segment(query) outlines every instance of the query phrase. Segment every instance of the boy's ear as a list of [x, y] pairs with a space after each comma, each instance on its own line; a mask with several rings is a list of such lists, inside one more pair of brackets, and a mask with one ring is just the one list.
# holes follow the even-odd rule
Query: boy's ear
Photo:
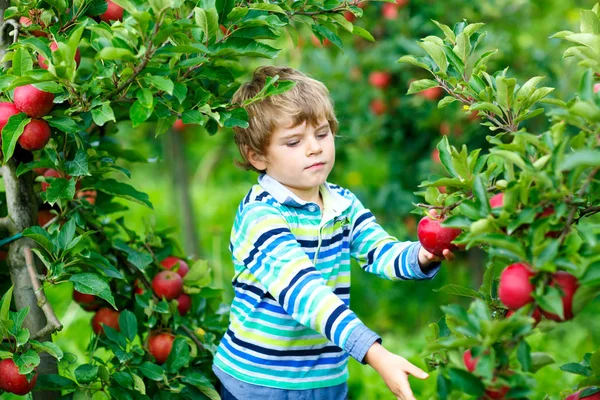
[[266, 163], [264, 157], [255, 152], [254, 150], [247, 148], [246, 152], [247, 158], [251, 165], [258, 170], [262, 171], [266, 170]]

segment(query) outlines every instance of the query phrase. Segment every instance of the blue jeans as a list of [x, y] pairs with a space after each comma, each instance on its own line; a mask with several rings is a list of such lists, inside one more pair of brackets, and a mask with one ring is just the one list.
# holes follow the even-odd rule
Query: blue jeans
[[225, 386], [221, 384], [220, 393], [221, 399], [224, 400], [237, 400], [225, 387]]

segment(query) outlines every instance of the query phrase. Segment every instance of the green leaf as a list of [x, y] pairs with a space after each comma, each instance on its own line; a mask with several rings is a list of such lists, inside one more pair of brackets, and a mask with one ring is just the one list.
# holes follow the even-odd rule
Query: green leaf
[[30, 340], [29, 342], [34, 350], [39, 353], [40, 352], [45, 352], [49, 354], [55, 358], [59, 361], [63, 358], [63, 352], [57, 344], [47, 341], [41, 343], [35, 340]]
[[34, 226], [27, 228], [23, 231], [23, 235], [35, 241], [44, 249], [49, 253], [53, 253], [54, 249], [54, 245], [52, 239], [50, 235], [46, 230], [39, 226]]
[[355, 25], [354, 24], [352, 33], [355, 35], [360, 37], [371, 42], [375, 42], [375, 40], [371, 33], [369, 32], [365, 29], [359, 26]]
[[204, 114], [202, 113], [198, 110], [186, 110], [182, 115], [182, 121], [186, 124], [194, 124], [203, 126], [209, 118]]
[[534, 373], [545, 366], [555, 363], [555, 361], [553, 357], [547, 353], [539, 352], [532, 352], [531, 355], [531, 364], [530, 373]]
[[561, 365], [560, 368], [563, 371], [579, 375], [587, 376], [591, 376], [592, 371], [590, 367], [587, 367], [577, 363], [566, 363], [568, 364]]
[[75, 195], [75, 190], [76, 182], [72, 179], [67, 180], [63, 178], [54, 178], [51, 183], [49, 187], [45, 190], [45, 200], [52, 205], [60, 199], [66, 199], [71, 200]]
[[172, 349], [167, 359], [166, 364], [169, 371], [174, 372], [178, 371], [182, 367], [188, 364], [190, 360], [190, 353], [189, 346], [186, 339], [181, 337], [177, 337], [173, 343]]
[[317, 33], [317, 37], [321, 36], [327, 39], [334, 44], [339, 48], [342, 49], [343, 45], [341, 41], [341, 40], [337, 34], [329, 29], [325, 26], [321, 25], [313, 25], [312, 28], [313, 32]]
[[435, 20], [432, 20], [443, 32], [447, 40], [453, 44], [454, 44], [456, 40], [456, 36], [450, 27], [446, 25], [442, 24]]
[[147, 108], [138, 100], [136, 100], [131, 107], [129, 111], [129, 115], [132, 123], [132, 127], [136, 128], [137, 127], [148, 119], [152, 114], [154, 108]]
[[75, 133], [79, 131], [76, 123], [72, 118], [64, 117], [60, 117], [52, 116], [52, 118], [46, 120], [50, 126], [67, 133]]
[[455, 368], [450, 368], [448, 371], [450, 380], [453, 387], [457, 388], [465, 393], [475, 396], [483, 396], [485, 388], [481, 380], [475, 376], [463, 370]]
[[428, 54], [438, 66], [441, 72], [446, 73], [448, 65], [448, 61], [445, 53], [442, 46], [438, 44], [428, 41], [422, 41], [418, 43]]
[[232, 56], [243, 56], [269, 58], [270, 59], [277, 57], [281, 50], [272, 47], [266, 44], [258, 42], [252, 39], [231, 37], [227, 41], [214, 44], [209, 49], [213, 56], [219, 56], [223, 57]]
[[142, 192], [138, 191], [131, 186], [127, 184], [114, 180], [116, 179], [109, 178], [96, 182], [95, 187], [96, 189], [113, 196], [121, 197], [135, 202], [143, 204], [152, 209], [153, 207], [151, 203], [147, 194]]
[[66, 222], [60, 230], [55, 242], [56, 246], [56, 250], [61, 251], [65, 250], [69, 245], [72, 241], [74, 237], [76, 228], [75, 221], [72, 217]]
[[34, 368], [38, 366], [40, 362], [40, 357], [34, 350], [30, 349], [22, 353], [18, 353], [14, 354], [13, 359], [17, 367], [18, 367], [19, 373], [23, 375], [28, 374], [34, 370]]
[[146, 361], [141, 365], [139, 366], [139, 370], [143, 375], [152, 380], [157, 381], [162, 381], [164, 377], [164, 370], [159, 366], [155, 364]]
[[112, 47], [103, 47], [96, 55], [96, 59], [102, 60], [117, 61], [135, 61], [136, 59], [135, 55], [128, 49]]
[[100, 107], [93, 108], [91, 111], [93, 120], [98, 126], [103, 126], [106, 122], [110, 121], [117, 122], [113, 111], [110, 105], [110, 102], [103, 102]]
[[145, 82], [161, 91], [163, 91], [171, 95], [173, 94], [174, 84], [172, 80], [167, 77], [159, 76], [145, 76], [144, 79]]
[[561, 293], [558, 288], [551, 286], [547, 286], [547, 293], [541, 296], [536, 296], [534, 293], [534, 297], [542, 309], [547, 312], [558, 315], [560, 319], [564, 319], [564, 312]]
[[416, 93], [435, 87], [439, 86], [437, 82], [429, 79], [423, 79], [421, 80], [413, 81], [410, 86], [408, 91], [407, 94], [412, 94]]
[[448, 284], [439, 289], [434, 289], [435, 292], [439, 292], [448, 294], [461, 296], [473, 298], [482, 298], [481, 294], [473, 289], [454, 284]]
[[457, 101], [457, 99], [451, 96], [445, 96], [438, 104], [438, 109], [439, 109], [443, 108], [452, 103], [456, 101]]
[[77, 382], [82, 385], [88, 384], [92, 382], [97, 379], [99, 369], [98, 365], [84, 364], [77, 367], [74, 372]]
[[27, 115], [22, 113], [10, 116], [10, 117], [2, 130], [2, 150], [5, 162], [11, 158], [19, 138], [22, 134], [25, 127], [31, 120]]
[[113, 374], [113, 377], [118, 384], [123, 387], [127, 389], [133, 389], [133, 379], [130, 373], [120, 371], [122, 372], [117, 372]]
[[529, 344], [523, 339], [519, 344], [517, 350], [517, 357], [524, 371], [530, 371], [532, 364], [531, 350]]
[[596, 167], [600, 166], [600, 150], [582, 149], [583, 150], [578, 150], [566, 156], [564, 160], [560, 163], [559, 167], [561, 171], [570, 170], [580, 167]]
[[14, 75], [21, 76], [25, 74], [25, 73], [33, 68], [33, 61], [31, 57], [27, 51], [23, 47], [19, 47], [14, 53], [12, 62], [13, 72]]
[[211, 281], [211, 270], [209, 266], [207, 260], [197, 260], [191, 267], [189, 271], [183, 279], [185, 284], [189, 286], [201, 287], [208, 286]]
[[479, 111], [487, 111], [497, 115], [502, 116], [503, 114], [502, 110], [497, 106], [491, 103], [487, 102], [479, 102], [470, 106], [470, 110]]
[[127, 310], [125, 310], [120, 313], [119, 320], [119, 324], [120, 330], [129, 341], [133, 341], [137, 334], [137, 319], [133, 313]]
[[72, 276], [69, 280], [74, 283], [74, 289], [81, 293], [95, 295], [105, 300], [117, 310], [111, 290], [107, 282], [103, 278], [96, 274], [92, 273], [80, 273]]
[[396, 61], [399, 63], [405, 63], [413, 65], [424, 69], [429, 71], [430, 69], [428, 65], [417, 60], [414, 56], [406, 55], [401, 57], [401, 58]]
[[73, 160], [65, 162], [65, 171], [68, 175], [73, 176], [90, 176], [89, 167], [89, 162], [87, 153], [82, 149], [78, 149], [75, 156]]
[[73, 381], [65, 377], [55, 374], [48, 375], [39, 375], [35, 387], [36, 391], [48, 390], [50, 391], [71, 390], [77, 388], [77, 384]]

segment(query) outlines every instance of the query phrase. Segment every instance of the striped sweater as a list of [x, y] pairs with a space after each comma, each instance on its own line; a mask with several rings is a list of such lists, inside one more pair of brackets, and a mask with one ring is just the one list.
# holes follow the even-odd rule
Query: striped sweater
[[232, 282], [235, 294], [231, 307], [229, 327], [217, 350], [213, 367], [218, 376], [226, 376], [249, 384], [289, 390], [301, 390], [330, 387], [346, 382], [348, 377], [347, 364], [349, 355], [362, 362], [367, 350], [379, 337], [365, 326], [349, 308], [350, 296], [350, 257], [354, 257], [365, 270], [391, 280], [430, 279], [438, 273], [439, 265], [425, 274], [420, 269], [417, 256], [420, 246], [419, 242], [401, 242], [389, 235], [375, 221], [374, 217], [349, 190], [327, 183], [321, 186], [320, 191], [324, 204], [323, 213], [316, 204], [301, 200], [285, 187], [267, 175], [262, 175], [240, 204], [233, 226], [230, 245], [235, 271]]

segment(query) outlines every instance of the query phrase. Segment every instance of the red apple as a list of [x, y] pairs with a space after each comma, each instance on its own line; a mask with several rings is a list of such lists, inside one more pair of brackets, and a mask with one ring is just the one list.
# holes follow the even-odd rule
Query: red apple
[[535, 289], [530, 279], [536, 275], [530, 269], [528, 265], [523, 263], [515, 263], [510, 265], [501, 273], [498, 294], [500, 300], [506, 307], [512, 310], [516, 310], [533, 301], [532, 293]]
[[562, 271], [560, 271], [553, 274], [551, 286], [559, 285], [563, 292], [562, 300], [563, 306], [564, 319], [561, 319], [558, 315], [545, 311], [541, 311], [546, 318], [559, 322], [570, 320], [574, 317], [572, 308], [573, 298], [579, 286], [577, 278], [569, 273]]
[[498, 193], [490, 198], [490, 201], [489, 201], [491, 208], [499, 208], [503, 207], [503, 201], [504, 193]]
[[161, 264], [164, 268], [168, 270], [172, 270], [174, 266], [178, 266], [177, 272], [182, 278], [189, 272], [189, 267], [187, 263], [183, 260], [177, 257], [169, 256], [162, 261]]
[[44, 226], [49, 222], [56, 217], [56, 215], [51, 213], [50, 210], [44, 209], [38, 211], [38, 215], [37, 219], [38, 225], [43, 227]]
[[136, 279], [134, 282], [134, 293], [137, 294], [141, 295], [142, 294], [145, 292], [143, 285], [140, 283], [139, 279]]
[[192, 305], [190, 296], [189, 296], [185, 294], [181, 294], [177, 299], [178, 303], [178, 310], [180, 315], [184, 315], [188, 312]]
[[598, 93], [599, 90], [600, 92], [600, 83], [597, 83], [593, 85], [593, 91], [594, 93]]
[[158, 334], [152, 334], [148, 339], [148, 351], [156, 358], [156, 363], [160, 365], [165, 363], [172, 349], [173, 343], [175, 339], [175, 336], [169, 333], [160, 333]]
[[435, 162], [433, 163], [439, 164], [441, 163], [440, 154], [438, 149], [436, 148], [435, 147], [432, 151], [431, 155], [431, 159]]
[[30, 117], [35, 118], [41, 118], [50, 112], [53, 108], [54, 94], [42, 91], [36, 88], [32, 84], [16, 87], [14, 93], [14, 103], [17, 109], [25, 113]]
[[347, 21], [352, 22], [356, 19], [356, 17], [352, 12], [348, 11], [344, 11], [343, 15]]
[[457, 249], [457, 246], [451, 243], [462, 231], [456, 228], [450, 228], [442, 227], [441, 224], [445, 219], [432, 219], [425, 215], [419, 222], [417, 230], [417, 235], [420, 242], [426, 250], [438, 256], [443, 256], [443, 250], [448, 249], [452, 251]]
[[371, 111], [377, 116], [382, 115], [387, 111], [387, 106], [383, 99], [376, 98], [371, 101], [370, 106]]
[[107, 0], [107, 9], [104, 13], [99, 16], [101, 20], [109, 24], [110, 24], [110, 21], [122, 21], [123, 17], [124, 10], [118, 5], [110, 0]]
[[510, 387], [506, 386], [499, 387], [501, 388], [487, 389], [485, 392], [485, 399], [501, 400], [505, 398], [507, 394], [510, 389]]
[[[48, 64], [46, 63], [46, 59], [43, 55], [39, 54], [38, 55], [38, 62], [39, 66], [43, 69], [48, 69]], [[79, 49], [77, 49], [75, 55], [74, 54], [74, 59], [76, 63], [76, 67], [78, 67], [80, 63], [81, 58]], [[49, 46], [52, 52], [58, 50], [58, 45], [56, 42], [52, 42]]]
[[103, 325], [108, 326], [116, 330], [120, 330], [118, 322], [120, 313], [111, 308], [103, 307], [98, 310], [95, 314], [92, 320], [92, 326], [93, 330], [96, 334], [100, 334], [104, 332]]
[[477, 364], [479, 360], [479, 357], [472, 358], [472, 354], [470, 348], [463, 353], [463, 360], [466, 367], [469, 372], [471, 372], [475, 371]]
[[314, 35], [311, 36], [311, 41], [314, 46], [317, 47], [328, 47], [330, 46], [330, 42], [327, 38], [323, 38], [323, 44], [321, 44], [320, 40]]
[[85, 191], [81, 191], [77, 192], [76, 197], [78, 198], [82, 198], [89, 202], [92, 206], [93, 204], [94, 206], [97, 195], [97, 194], [96, 190], [83, 190]]
[[[0, 134], [2, 130], [5, 127], [8, 122], [8, 119], [12, 116], [18, 114], [20, 111], [16, 108], [14, 104], [9, 102], [4, 102], [0, 103]], [[0, 137], [0, 142], [1, 140], [1, 135]]]
[[[33, 23], [31, 19], [27, 17], [24, 16], [20, 17], [19, 22], [22, 26], [27, 27], [32, 25]], [[37, 37], [44, 37], [48, 35], [44, 32], [40, 30], [34, 30], [29, 32], [33, 35]]]
[[0, 390], [22, 396], [28, 394], [35, 386], [37, 379], [37, 371], [35, 368], [33, 377], [30, 382], [27, 380], [27, 376], [19, 373], [18, 368], [12, 359], [8, 358], [0, 361], [0, 384]]
[[434, 87], [425, 90], [418, 93], [417, 94], [423, 97], [428, 100], [433, 101], [434, 101], [440, 98], [443, 92], [443, 89], [439, 87]]
[[183, 288], [183, 281], [180, 275], [174, 272], [170, 271], [162, 271], [155, 276], [152, 281], [152, 287], [155, 294], [160, 298], [164, 298], [168, 300], [176, 299], [182, 294]]
[[[374, 87], [384, 89], [390, 85], [392, 78], [391, 74], [386, 71], [373, 71], [369, 76], [369, 83]], [[391, 4], [390, 2], [385, 4]]]
[[408, 5], [409, 1], [410, 0], [396, 0], [396, 4], [397, 4], [401, 7], [403, 7], [407, 5]]
[[92, 311], [96, 310], [100, 307], [101, 301], [95, 296], [90, 294], [86, 294], [73, 290], [73, 300], [79, 304], [84, 310], [88, 311]]
[[392, 3], [384, 3], [382, 9], [382, 14], [383, 18], [390, 20], [394, 20], [398, 18], [398, 11], [400, 7], [398, 4]]
[[439, 129], [440, 135], [444, 136], [448, 136], [451, 132], [451, 126], [448, 121], [443, 121], [440, 125]]
[[177, 119], [173, 125], [173, 129], [176, 131], [180, 132], [184, 130], [185, 129], [187, 125], [183, 123], [182, 119]]
[[19, 145], [24, 149], [30, 151], [36, 151], [44, 148], [50, 139], [51, 133], [50, 127], [46, 121], [39, 119], [32, 119], [25, 127], [22, 134], [18, 140]]

